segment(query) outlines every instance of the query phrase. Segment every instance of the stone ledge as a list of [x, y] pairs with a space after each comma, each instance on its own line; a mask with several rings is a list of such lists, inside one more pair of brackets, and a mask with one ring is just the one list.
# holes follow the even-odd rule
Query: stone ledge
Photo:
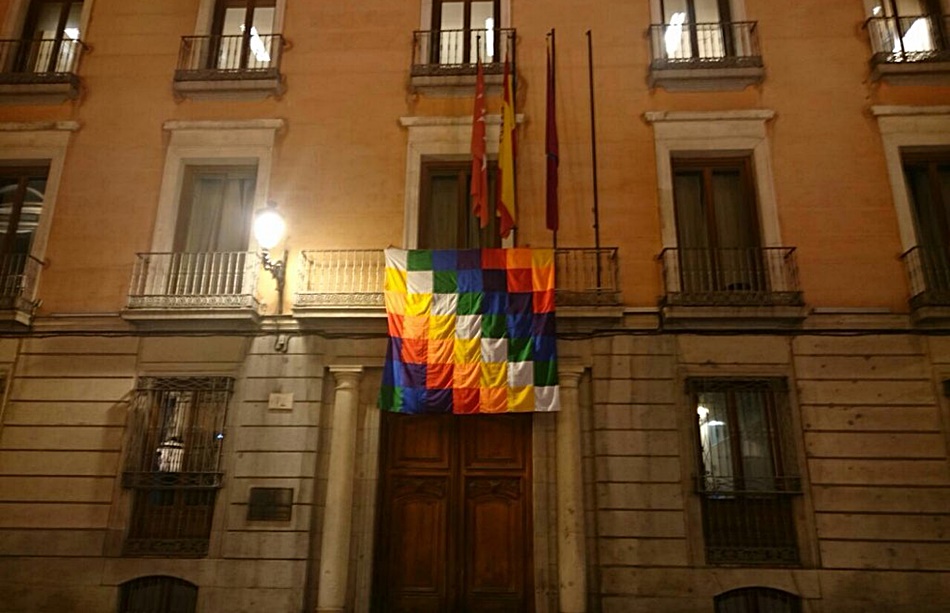
[[759, 84], [764, 80], [765, 74], [764, 68], [760, 66], [752, 67], [716, 68], [697, 67], [691, 68], [651, 69], [648, 79], [648, 83], [651, 88], [660, 87], [669, 91], [740, 91], [751, 85]]
[[176, 96], [198, 100], [261, 100], [271, 96], [279, 98], [287, 89], [279, 76], [274, 78], [258, 79], [225, 79], [203, 80], [173, 80], [173, 90]]
[[61, 83], [36, 83], [0, 84], [0, 104], [20, 105], [29, 104], [54, 105], [79, 98], [80, 89], [78, 82], [63, 82]]
[[932, 61], [934, 62], [874, 63], [871, 68], [871, 80], [880, 81], [894, 85], [950, 85], [950, 61]]

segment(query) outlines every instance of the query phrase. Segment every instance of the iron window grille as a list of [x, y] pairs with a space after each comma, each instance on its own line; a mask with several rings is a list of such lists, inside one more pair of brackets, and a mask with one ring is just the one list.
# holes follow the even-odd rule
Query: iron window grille
[[141, 379], [135, 397], [130, 420], [130, 440], [123, 481], [124, 486], [134, 489], [132, 515], [124, 550], [127, 555], [202, 556], [207, 554], [215, 501], [223, 480], [220, 464], [227, 404], [233, 388], [233, 379], [225, 377], [146, 377]]
[[785, 379], [689, 379], [686, 384], [697, 415], [698, 469], [696, 488], [701, 500], [706, 559], [708, 564], [776, 565], [796, 565], [800, 563], [793, 511], [794, 498], [801, 493], [801, 483], [792, 451], [790, 413]]
[[198, 587], [189, 582], [169, 576], [149, 576], [131, 580], [121, 585], [119, 613], [195, 613]]

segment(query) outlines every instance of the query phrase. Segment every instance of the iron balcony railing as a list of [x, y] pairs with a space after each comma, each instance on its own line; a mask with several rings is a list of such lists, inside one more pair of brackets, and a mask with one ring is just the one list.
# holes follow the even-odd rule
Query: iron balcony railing
[[657, 24], [651, 25], [649, 31], [652, 54], [651, 69], [735, 67], [762, 67], [762, 60], [756, 22], [722, 22], [720, 23], [707, 23]]
[[704, 476], [697, 480], [697, 492], [701, 499], [705, 543], [706, 561], [710, 564], [765, 565], [796, 565], [800, 563], [793, 508], [794, 497], [801, 494], [800, 477], [769, 477], [753, 479], [745, 478]]
[[133, 271], [128, 304], [130, 309], [149, 309], [254, 308], [258, 307], [255, 295], [258, 277], [261, 265], [259, 255], [249, 252], [209, 252], [205, 253], [140, 253]]
[[251, 35], [235, 35], [187, 36], [182, 39], [175, 79], [179, 81], [213, 80], [218, 79], [265, 79], [278, 77], [284, 40], [281, 34], [258, 35], [253, 29]]
[[[302, 252], [299, 287], [295, 297], [295, 307], [383, 307], [383, 285], [385, 270], [383, 250], [309, 250]], [[573, 248], [555, 250], [556, 274], [556, 300], [559, 305], [620, 305], [618, 273], [618, 248]]]
[[476, 58], [481, 60], [485, 74], [501, 74], [503, 70], [503, 63], [507, 57], [513, 62], [515, 55], [516, 30], [507, 28], [485, 29], [415, 31], [413, 35], [413, 51], [411, 71], [412, 76], [474, 75], [476, 71]]
[[804, 304], [800, 286], [794, 248], [784, 247], [719, 249], [697, 248], [666, 248], [658, 256], [662, 264], [665, 294], [660, 302], [665, 306], [800, 306]]
[[931, 247], [917, 246], [905, 252], [902, 256], [908, 275], [910, 286], [910, 304], [913, 309], [929, 306], [950, 306], [950, 250], [944, 247]]
[[41, 267], [43, 263], [35, 257], [25, 254], [8, 254], [0, 256], [0, 309], [8, 310], [12, 309], [26, 311], [32, 311], [34, 305], [33, 296]]
[[123, 556], [201, 557], [207, 555], [210, 541], [210, 535], [217, 490], [213, 488], [198, 489], [136, 489], [133, 493], [133, 507], [127, 536], [123, 548]]
[[78, 86], [77, 68], [84, 46], [81, 41], [67, 38], [52, 38], [48, 39], [26, 39], [0, 40], [0, 83], [6, 84], [57, 83], [71, 83]]
[[869, 34], [873, 54], [871, 60], [872, 65], [891, 63], [950, 61], [950, 15], [919, 15], [898, 17], [871, 17], [865, 24]]

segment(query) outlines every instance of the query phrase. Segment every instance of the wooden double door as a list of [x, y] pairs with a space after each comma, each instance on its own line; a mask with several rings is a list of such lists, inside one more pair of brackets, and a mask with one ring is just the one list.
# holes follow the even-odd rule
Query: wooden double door
[[531, 415], [477, 416], [430, 415], [404, 415], [382, 413], [380, 495], [377, 522], [373, 610], [378, 613], [524, 613], [533, 610], [531, 490]]

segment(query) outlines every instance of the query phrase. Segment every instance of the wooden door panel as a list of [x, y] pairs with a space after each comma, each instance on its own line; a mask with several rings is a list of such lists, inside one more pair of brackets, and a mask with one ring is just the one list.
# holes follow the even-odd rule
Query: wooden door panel
[[448, 471], [451, 463], [451, 451], [452, 439], [451, 432], [452, 422], [443, 415], [404, 415], [392, 414], [386, 421], [390, 424], [389, 469], [394, 470], [425, 470]]
[[393, 480], [393, 491], [388, 524], [390, 545], [387, 565], [392, 609], [400, 611], [438, 611], [445, 603], [447, 596], [446, 570], [448, 558], [447, 541], [449, 514], [449, 483], [447, 477], [428, 477], [424, 478], [398, 477]]
[[462, 466], [464, 470], [476, 470], [481, 469], [498, 470], [502, 469], [520, 471], [525, 467], [525, 426], [531, 424], [519, 416], [469, 417], [464, 423], [461, 433], [463, 451]]
[[468, 604], [476, 611], [489, 610], [489, 605], [505, 605], [504, 611], [522, 602], [525, 572], [524, 495], [523, 478], [514, 476], [509, 478], [477, 477], [467, 479], [464, 524], [465, 539], [462, 549], [466, 568], [464, 591]]

